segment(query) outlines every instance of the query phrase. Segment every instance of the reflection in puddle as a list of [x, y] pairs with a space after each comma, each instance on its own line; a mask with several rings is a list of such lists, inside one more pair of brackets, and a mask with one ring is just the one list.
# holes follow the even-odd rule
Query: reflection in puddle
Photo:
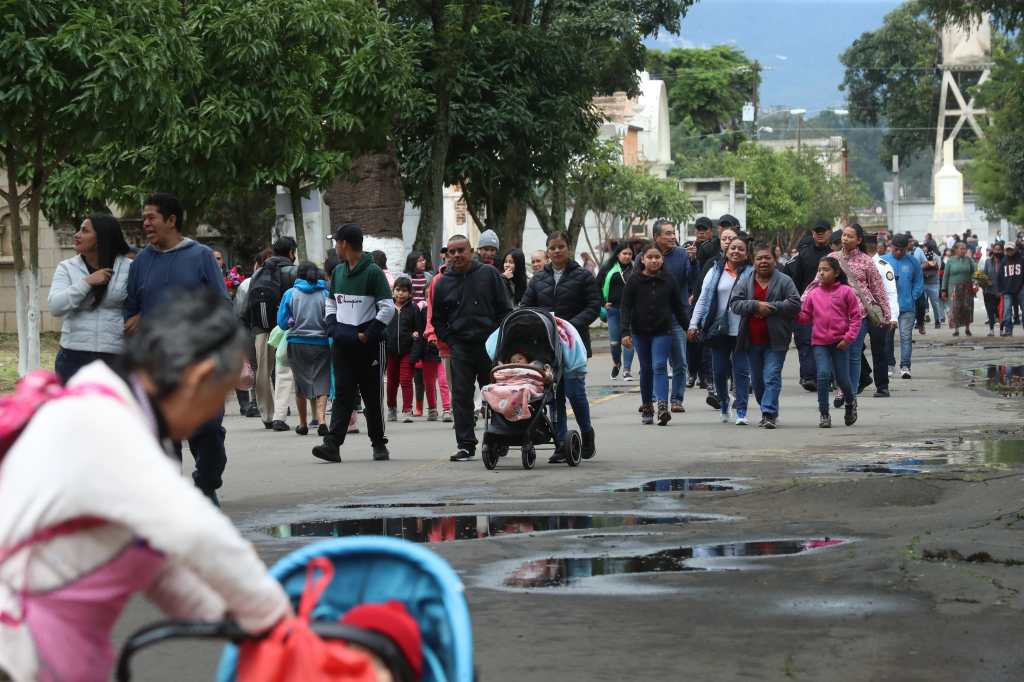
[[614, 386], [610, 385], [598, 386], [587, 386], [587, 392], [588, 396], [596, 398], [605, 397], [616, 395], [635, 394], [639, 394], [640, 390], [638, 384], [633, 386]]
[[708, 545], [699, 545], [658, 551], [652, 553], [618, 557], [555, 557], [525, 562], [512, 572], [503, 584], [507, 587], [524, 588], [571, 587], [587, 577], [602, 576], [713, 570], [707, 566], [693, 566], [688, 563], [693, 559], [749, 558], [794, 555], [810, 550], [835, 546], [843, 544], [848, 540], [824, 538], [808, 540], [779, 540]]
[[717, 492], [735, 490], [736, 486], [729, 482], [733, 479], [723, 477], [707, 477], [703, 478], [668, 478], [651, 480], [635, 486], [618, 488], [613, 491], [618, 493], [631, 492], [677, 492], [704, 491]]
[[972, 370], [969, 374], [973, 379], [970, 385], [975, 385], [976, 381], [984, 380], [987, 389], [1003, 395], [1024, 395], [1024, 365], [990, 365]]
[[371, 536], [376, 535], [396, 537], [419, 543], [434, 543], [458, 540], [482, 539], [495, 536], [578, 529], [602, 529], [721, 520], [725, 517], [697, 514], [681, 514], [666, 516], [656, 516], [637, 514], [525, 514], [487, 515], [418, 516], [383, 518], [370, 518], [312, 521], [272, 526], [265, 530], [274, 538]]
[[852, 465], [842, 467], [841, 470], [850, 473], [866, 473], [896, 475], [911, 475], [920, 474], [922, 470], [903, 466], [894, 466], [884, 462], [880, 462], [872, 464]]

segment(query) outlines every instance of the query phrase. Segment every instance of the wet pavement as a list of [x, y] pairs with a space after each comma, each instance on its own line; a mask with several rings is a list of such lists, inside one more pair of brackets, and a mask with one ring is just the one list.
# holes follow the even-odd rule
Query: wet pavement
[[1011, 397], [1017, 397], [1024, 396], [1024, 365], [997, 364], [999, 365], [989, 365], [969, 371], [970, 380], [969, 386], [980, 386], [1000, 395]]
[[612, 492], [621, 493], [653, 493], [676, 492], [720, 492], [738, 489], [732, 478], [724, 477], [684, 478], [663, 478], [645, 481], [635, 486], [631, 486], [615, 488]]

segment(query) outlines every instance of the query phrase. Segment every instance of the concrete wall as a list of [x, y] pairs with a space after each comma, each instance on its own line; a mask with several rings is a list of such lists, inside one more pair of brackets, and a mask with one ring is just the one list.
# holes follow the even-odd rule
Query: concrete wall
[[999, 236], [1004, 239], [1016, 232], [1007, 221], [989, 221], [972, 196], [967, 194], [964, 203], [964, 219], [957, 221], [936, 221], [933, 215], [934, 207], [931, 199], [917, 200], [902, 200], [895, 207], [891, 201], [888, 205], [889, 230], [894, 233], [903, 233], [908, 231], [916, 238], [922, 238], [927, 233], [932, 233], [936, 240], [941, 240], [950, 234], [962, 234], [967, 229], [978, 235], [979, 242], [986, 244]]

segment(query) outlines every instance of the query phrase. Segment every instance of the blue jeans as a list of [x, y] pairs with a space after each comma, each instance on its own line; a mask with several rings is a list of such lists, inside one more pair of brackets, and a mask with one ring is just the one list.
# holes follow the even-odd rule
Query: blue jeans
[[936, 325], [945, 320], [944, 304], [941, 300], [939, 292], [939, 284], [932, 284], [924, 285], [924, 291], [928, 301], [931, 305], [933, 316], [933, 320]]
[[773, 351], [770, 345], [753, 345], [747, 350], [754, 393], [763, 415], [779, 416], [779, 401], [782, 385], [781, 374], [786, 357], [786, 351]]
[[667, 361], [672, 349], [673, 339], [671, 335], [646, 336], [640, 335], [634, 335], [633, 340], [640, 365], [640, 383], [642, 402], [646, 404], [651, 403], [655, 400], [662, 401], [668, 401]]
[[567, 397], [574, 411], [575, 419], [582, 434], [592, 430], [589, 407], [586, 391], [586, 377], [565, 375], [557, 387], [555, 405], [554, 407], [557, 421], [556, 432], [556, 443], [560, 444], [564, 442], [568, 431], [566, 408]]
[[730, 397], [728, 386], [730, 374], [733, 378], [736, 397], [733, 406], [736, 412], [737, 417], [746, 417], [750, 383], [750, 372], [748, 354], [744, 351], [735, 351], [735, 337], [726, 337], [712, 342], [712, 355], [714, 379], [716, 394], [719, 399], [721, 412], [724, 415], [729, 413]]
[[1003, 304], [1003, 315], [1002, 328], [1011, 334], [1013, 330], [1014, 306], [1015, 305], [1024, 307], [1024, 288], [1016, 294], [1002, 294]]
[[856, 338], [852, 344], [848, 347], [849, 355], [849, 377], [855, 393], [856, 393], [860, 380], [861, 374], [861, 367], [863, 359], [863, 353], [865, 342], [870, 326], [867, 318], [862, 319], [860, 329]]
[[686, 346], [687, 340], [685, 330], [674, 321], [672, 328], [671, 362], [673, 374], [671, 396], [671, 401], [683, 402], [688, 375]]
[[799, 374], [801, 382], [816, 381], [816, 371], [815, 358], [811, 344], [811, 337], [812, 329], [811, 325], [794, 324], [794, 341], [798, 351], [799, 365]]
[[841, 351], [834, 345], [824, 346], [814, 345], [813, 349], [818, 373], [817, 378], [817, 388], [819, 411], [822, 415], [829, 414], [829, 383], [833, 376], [842, 391], [847, 404], [856, 403], [855, 391], [852, 387], [849, 372], [850, 361], [849, 357], [851, 353], [850, 348]]
[[908, 369], [911, 367], [912, 347], [912, 336], [915, 325], [916, 318], [915, 311], [901, 311], [898, 320], [898, 326], [900, 337], [900, 369], [904, 368]]
[[622, 366], [627, 373], [631, 369], [635, 350], [628, 348], [624, 350], [621, 346], [621, 309], [614, 307], [606, 309], [610, 348], [614, 366]]

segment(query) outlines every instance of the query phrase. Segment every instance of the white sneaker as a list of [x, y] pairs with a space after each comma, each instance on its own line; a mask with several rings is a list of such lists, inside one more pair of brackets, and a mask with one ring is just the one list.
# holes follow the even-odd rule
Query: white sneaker
[[731, 417], [729, 413], [725, 413], [721, 413], [721, 422], [724, 423], [728, 423], [731, 421]]
[[750, 425], [749, 424], [748, 418], [744, 416], [736, 417], [735, 425], [740, 426]]
[[903, 368], [901, 371], [901, 378], [904, 379], [911, 379], [911, 372], [909, 368]]
[[622, 374], [622, 380], [626, 382], [630, 382], [634, 381], [633, 375], [632, 375], [630, 370], [625, 370]]

